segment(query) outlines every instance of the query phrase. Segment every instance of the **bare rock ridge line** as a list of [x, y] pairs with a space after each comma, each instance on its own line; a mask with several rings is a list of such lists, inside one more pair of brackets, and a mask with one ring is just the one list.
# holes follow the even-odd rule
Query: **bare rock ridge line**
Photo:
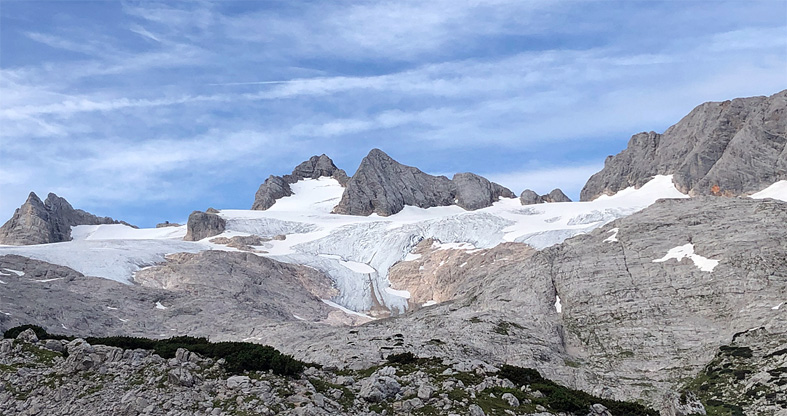
[[539, 195], [535, 192], [529, 189], [523, 191], [520, 196], [520, 201], [522, 205], [529, 205], [542, 203], [565, 202], [572, 202], [570, 198], [568, 197], [558, 188], [553, 190], [549, 193], [544, 195]]
[[357, 171], [348, 181], [340, 203], [334, 209], [334, 213], [353, 215], [369, 215], [373, 213], [383, 216], [389, 216], [402, 210], [405, 205], [427, 208], [440, 206], [457, 205], [469, 211], [489, 206], [501, 197], [513, 198], [516, 196], [508, 189], [473, 173], [457, 173], [451, 180], [444, 176], [433, 176], [425, 173], [414, 167], [404, 165], [394, 160], [379, 149], [373, 149], [362, 161]]
[[303, 179], [316, 179], [322, 177], [329, 177], [337, 180], [342, 186], [346, 185], [348, 178], [345, 171], [336, 167], [332, 160], [324, 154], [317, 156], [313, 156], [308, 160], [301, 163], [288, 175], [280, 176], [270, 175], [259, 188], [255, 196], [255, 200], [251, 208], [253, 210], [267, 210], [280, 198], [293, 195], [293, 193], [289, 185], [297, 182]]
[[107, 217], [98, 217], [83, 210], [75, 209], [63, 198], [50, 192], [44, 202], [32, 191], [26, 201], [0, 229], [0, 244], [17, 245], [29, 245], [62, 242], [71, 240], [71, 227], [79, 225], [121, 224], [132, 226], [130, 224]]
[[604, 168], [589, 179], [580, 195], [582, 201], [588, 201], [605, 194], [611, 194], [631, 186], [640, 187], [654, 176], [672, 174], [674, 183], [680, 191], [689, 195], [718, 195], [729, 196], [744, 195], [761, 190], [777, 181], [787, 179], [787, 89], [767, 97], [738, 98], [722, 102], [710, 102], [699, 105], [680, 121], [661, 134], [653, 132], [635, 134], [630, 140], [627, 148], [618, 154], [607, 158]]

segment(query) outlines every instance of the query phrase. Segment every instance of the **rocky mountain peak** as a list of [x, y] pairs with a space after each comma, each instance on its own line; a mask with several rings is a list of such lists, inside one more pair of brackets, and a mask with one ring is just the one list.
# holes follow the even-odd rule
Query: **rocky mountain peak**
[[346, 186], [348, 177], [345, 171], [336, 167], [332, 160], [326, 154], [318, 156], [314, 156], [295, 167], [291, 174], [282, 176], [270, 175], [259, 188], [255, 196], [255, 200], [251, 208], [253, 210], [268, 210], [279, 198], [294, 195], [289, 185], [304, 179], [317, 179], [321, 177], [329, 177], [337, 180], [342, 186]]
[[516, 197], [510, 190], [477, 175], [470, 173], [456, 174], [452, 180], [444, 176], [435, 176], [427, 174], [417, 168], [401, 164], [379, 149], [372, 149], [362, 161], [357, 171], [348, 182], [340, 203], [334, 209], [334, 213], [353, 215], [369, 215], [373, 213], [383, 216], [392, 215], [402, 210], [407, 205], [425, 208], [455, 204], [467, 210], [473, 210], [489, 206], [501, 197]]
[[529, 189], [524, 190], [520, 195], [520, 201], [522, 205], [529, 205], [542, 203], [565, 202], [571, 202], [571, 199], [564, 194], [558, 187], [549, 193], [544, 195], [539, 195], [535, 192]]
[[71, 227], [78, 225], [120, 224], [129, 224], [106, 217], [98, 217], [82, 210], [74, 209], [67, 200], [50, 192], [44, 202], [35, 193], [31, 192], [26, 201], [0, 229], [0, 244], [17, 245], [24, 245], [41, 244], [67, 241], [71, 240]]
[[673, 181], [677, 189], [692, 196], [701, 195], [734, 196], [756, 192], [780, 180], [787, 179], [787, 89], [768, 97], [753, 97], [701, 104], [676, 124], [667, 129], [663, 134], [644, 132], [633, 135], [626, 149], [617, 155], [608, 157], [602, 170], [591, 177], [581, 192], [581, 201], [591, 200], [603, 194], [613, 194], [630, 186], [639, 187], [656, 175], [673, 175]]

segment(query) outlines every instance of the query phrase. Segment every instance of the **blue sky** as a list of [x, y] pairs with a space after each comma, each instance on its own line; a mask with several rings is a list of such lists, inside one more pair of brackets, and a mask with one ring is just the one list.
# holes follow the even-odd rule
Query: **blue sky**
[[351, 175], [370, 148], [379, 147], [399, 161], [437, 175], [471, 171], [498, 181], [518, 193], [527, 187], [543, 193], [559, 186], [575, 199], [587, 178], [602, 167], [605, 156], [621, 151], [633, 133], [664, 130], [702, 102], [744, 96], [769, 95], [787, 87], [787, 1], [625, 1], [438, 1], [91, 2], [3, 1], [0, 10], [0, 223], [11, 216], [32, 189], [43, 198], [50, 190], [66, 198], [76, 207], [148, 227], [165, 220], [182, 222], [195, 208], [249, 208], [258, 185], [270, 174], [284, 174], [311, 155], [325, 153]]

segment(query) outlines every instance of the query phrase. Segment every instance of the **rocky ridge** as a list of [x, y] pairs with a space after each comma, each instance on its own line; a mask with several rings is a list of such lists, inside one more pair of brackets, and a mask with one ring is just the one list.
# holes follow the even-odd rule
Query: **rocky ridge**
[[467, 210], [473, 210], [490, 206], [502, 197], [515, 198], [514, 194], [508, 189], [472, 173], [458, 173], [450, 180], [444, 176], [433, 176], [425, 173], [414, 167], [403, 165], [396, 161], [379, 149], [373, 149], [362, 161], [358, 169], [348, 182], [341, 200], [334, 209], [333, 213], [352, 215], [369, 215], [373, 213], [383, 216], [389, 216], [402, 210], [406, 205], [424, 208], [453, 205], [455, 204]]
[[571, 202], [571, 199], [564, 194], [558, 187], [547, 194], [539, 196], [537, 193], [529, 189], [524, 190], [520, 195], [519, 199], [522, 205], [530, 205], [542, 203], [567, 202]]
[[130, 225], [107, 217], [98, 217], [79, 209], [75, 209], [63, 198], [50, 192], [43, 203], [36, 194], [31, 192], [26, 201], [0, 229], [0, 244], [17, 245], [29, 245], [62, 242], [71, 240], [71, 227], [79, 225], [121, 224]]
[[280, 176], [270, 175], [259, 188], [255, 196], [255, 200], [251, 208], [253, 210], [267, 210], [280, 198], [293, 195], [293, 193], [289, 185], [304, 179], [316, 179], [322, 177], [329, 177], [337, 180], [342, 186], [346, 185], [348, 178], [345, 171], [336, 167], [331, 159], [324, 154], [317, 156], [313, 156], [308, 160], [301, 163], [288, 175]]
[[708, 102], [697, 107], [681, 120], [663, 133], [645, 132], [632, 136], [627, 148], [617, 155], [608, 157], [602, 170], [591, 177], [581, 192], [581, 201], [588, 201], [605, 194], [611, 194], [631, 186], [640, 187], [654, 176], [672, 174], [675, 185], [681, 192], [691, 195], [744, 195], [759, 191], [777, 181], [787, 179], [787, 89], [768, 97], [739, 98], [722, 102]]

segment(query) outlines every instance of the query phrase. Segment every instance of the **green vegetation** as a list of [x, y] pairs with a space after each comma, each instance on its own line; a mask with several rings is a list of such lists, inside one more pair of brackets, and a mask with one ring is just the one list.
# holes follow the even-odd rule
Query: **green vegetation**
[[540, 391], [545, 397], [532, 401], [535, 403], [544, 405], [552, 410], [580, 414], [586, 414], [589, 407], [593, 404], [599, 403], [605, 406], [613, 414], [658, 416], [657, 412], [640, 404], [600, 398], [578, 390], [571, 389], [544, 378], [535, 369], [504, 365], [497, 376], [508, 379], [518, 386], [529, 385], [531, 389]]
[[[89, 337], [84, 340], [91, 344], [112, 346], [127, 349], [149, 349], [164, 358], [173, 358], [178, 348], [183, 348], [206, 357], [225, 360], [225, 370], [230, 373], [238, 374], [248, 371], [270, 371], [278, 375], [292, 376], [301, 373], [307, 364], [282, 353], [270, 346], [241, 342], [222, 342], [214, 343], [205, 338], [182, 336], [159, 340], [137, 337], [115, 336], [117, 337]], [[15, 338], [20, 333], [27, 329], [33, 329], [40, 339], [73, 339], [75, 338], [49, 334], [41, 327], [30, 325], [26, 325], [9, 329], [4, 334], [5, 338]], [[30, 346], [41, 362], [49, 362], [61, 354]]]

